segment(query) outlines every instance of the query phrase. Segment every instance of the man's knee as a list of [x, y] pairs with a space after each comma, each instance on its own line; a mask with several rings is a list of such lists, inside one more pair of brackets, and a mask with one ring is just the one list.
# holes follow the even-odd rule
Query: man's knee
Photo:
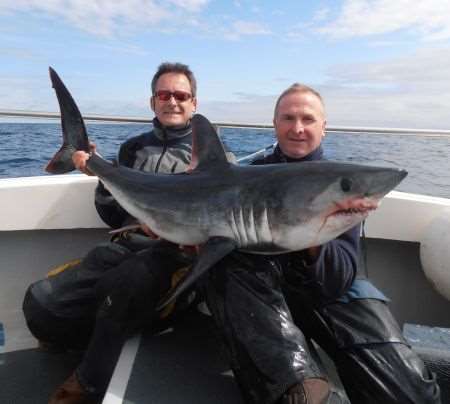
[[376, 403], [435, 404], [440, 404], [440, 390], [435, 377], [427, 368], [418, 355], [407, 345], [403, 343], [387, 342], [380, 344], [356, 345], [348, 350], [345, 360], [340, 362], [340, 375], [349, 396], [352, 402]]
[[132, 252], [127, 248], [117, 243], [107, 242], [98, 245], [88, 252], [88, 253], [82, 261], [82, 265], [87, 269], [91, 271], [97, 271], [102, 272], [120, 264], [124, 260], [131, 256]]
[[371, 403], [439, 403], [439, 388], [433, 377], [417, 354], [408, 346], [397, 323], [385, 302], [377, 299], [360, 299], [344, 303], [327, 305], [320, 313], [333, 331], [331, 347], [342, 380], [352, 402]]
[[46, 300], [39, 298], [39, 293], [34, 293], [37, 289], [45, 291], [47, 288], [42, 284], [49, 281], [45, 279], [30, 286], [26, 292], [23, 303], [23, 310], [27, 325], [32, 335], [42, 343], [48, 344], [56, 349], [82, 349], [86, 346], [93, 327], [94, 311], [91, 316], [87, 315], [68, 316], [59, 315], [53, 311], [50, 305], [46, 304]]
[[114, 322], [123, 326], [131, 334], [150, 324], [155, 315], [155, 308], [160, 298], [170, 288], [170, 275], [172, 270], [142, 254], [133, 254], [101, 279], [97, 286], [97, 296], [101, 302], [97, 316], [107, 318]]
[[396, 373], [398, 378], [398, 383], [402, 392], [405, 397], [411, 398], [411, 403], [436, 404], [441, 403], [440, 396], [440, 389], [435, 375], [429, 370], [424, 362], [417, 353], [412, 350], [408, 345], [402, 344], [396, 344], [396, 359], [398, 364]]

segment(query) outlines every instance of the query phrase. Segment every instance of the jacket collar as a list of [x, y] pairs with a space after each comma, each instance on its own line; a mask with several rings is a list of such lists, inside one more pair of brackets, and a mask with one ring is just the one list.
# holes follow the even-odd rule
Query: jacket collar
[[152, 122], [153, 122], [154, 133], [156, 137], [163, 141], [167, 141], [184, 137], [192, 133], [191, 123], [190, 119], [187, 124], [182, 126], [166, 127], [161, 124], [159, 120], [155, 117]]
[[280, 162], [300, 162], [309, 161], [322, 160], [323, 158], [323, 149], [321, 145], [320, 145], [314, 150], [309, 154], [301, 158], [296, 159], [286, 156], [282, 151], [278, 144], [273, 153]]

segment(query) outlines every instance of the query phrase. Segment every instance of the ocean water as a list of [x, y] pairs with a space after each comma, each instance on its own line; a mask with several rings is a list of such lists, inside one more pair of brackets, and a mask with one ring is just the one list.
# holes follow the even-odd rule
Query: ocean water
[[[398, 187], [399, 191], [450, 198], [450, 137], [430, 137], [415, 135], [395, 135], [328, 133], [324, 141], [324, 148], [327, 159], [372, 165], [405, 168], [410, 174]], [[61, 129], [59, 123], [0, 123], [0, 178], [6, 178], [47, 175], [44, 170], [46, 164], [61, 144]], [[150, 125], [134, 124], [87, 124], [90, 139], [97, 144], [98, 150], [106, 159], [115, 158], [120, 144], [127, 139], [150, 129]], [[272, 144], [275, 140], [272, 130], [239, 129], [223, 129], [219, 132], [226, 146], [240, 158]]]

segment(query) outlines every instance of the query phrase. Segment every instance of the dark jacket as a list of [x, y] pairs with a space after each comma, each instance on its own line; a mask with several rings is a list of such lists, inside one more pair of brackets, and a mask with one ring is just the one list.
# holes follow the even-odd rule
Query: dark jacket
[[[184, 172], [189, 164], [191, 159], [192, 143], [192, 131], [189, 123], [186, 127], [175, 129], [168, 129], [163, 127], [156, 118], [153, 121], [153, 130], [132, 138], [123, 143], [120, 148], [118, 156], [118, 164], [147, 172], [159, 173], [177, 173]], [[95, 191], [95, 204], [97, 211], [104, 222], [114, 228], [119, 228], [134, 221], [133, 217], [126, 212], [116, 201], [100, 181]]]
[[[320, 255], [314, 262], [310, 262], [304, 251], [300, 251], [271, 257], [281, 266], [286, 280], [290, 285], [304, 288], [314, 296], [326, 301], [332, 301], [342, 296], [348, 291], [356, 277], [360, 252], [360, 225], [357, 225], [336, 238], [322, 245]], [[272, 154], [257, 160], [252, 163], [256, 165], [280, 163], [300, 163], [304, 161], [324, 160], [321, 146], [302, 159], [292, 159], [282, 153], [281, 149], [277, 146]]]

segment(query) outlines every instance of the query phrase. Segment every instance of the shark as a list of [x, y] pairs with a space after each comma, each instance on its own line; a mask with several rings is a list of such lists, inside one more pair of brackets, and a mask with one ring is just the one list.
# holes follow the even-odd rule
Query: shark
[[[263, 165], [236, 165], [227, 161], [224, 147], [212, 124], [203, 115], [195, 114], [191, 120], [193, 134], [192, 167], [188, 172], [180, 174], [154, 174], [131, 169], [106, 160], [96, 153], [92, 153], [87, 163], [88, 170], [98, 177], [122, 207], [161, 238], [180, 245], [202, 246], [189, 274], [159, 304], [159, 310], [171, 302], [220, 260], [236, 249], [256, 254], [278, 254], [300, 250], [326, 243], [364, 220], [379, 204], [382, 198], [405, 178], [407, 171], [397, 168], [372, 166], [331, 161], [320, 161]], [[56, 72], [49, 67], [51, 81], [60, 106], [63, 143], [46, 167], [47, 172], [55, 174], [66, 173], [75, 169], [71, 156], [77, 150], [89, 151], [89, 140], [82, 116], [72, 96]]]

